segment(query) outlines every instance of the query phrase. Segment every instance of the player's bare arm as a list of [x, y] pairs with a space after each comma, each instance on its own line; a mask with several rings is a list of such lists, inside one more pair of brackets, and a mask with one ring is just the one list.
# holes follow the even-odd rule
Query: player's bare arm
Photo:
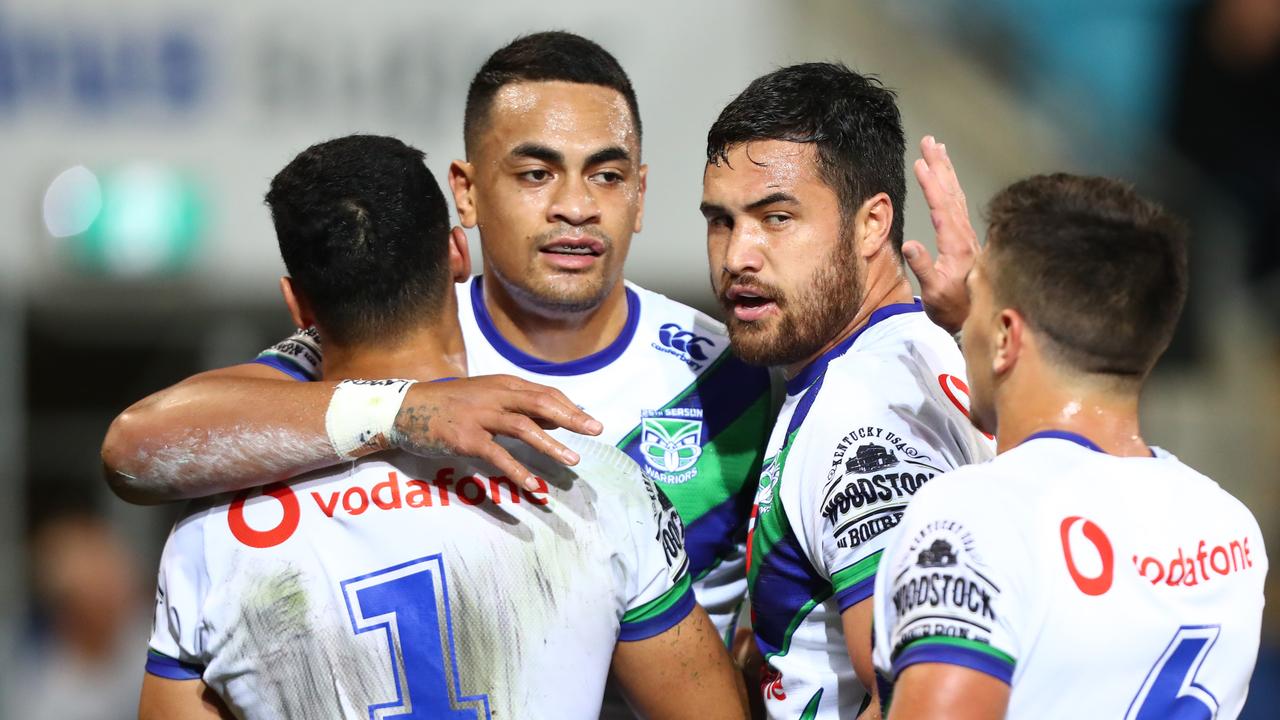
[[144, 676], [138, 714], [139, 720], [233, 720], [234, 716], [211, 689], [201, 680], [177, 680], [162, 678], [148, 673]]
[[900, 675], [894, 687], [888, 720], [998, 720], [1005, 717], [1010, 693], [1009, 686], [991, 675], [958, 665], [939, 663], [920, 663], [908, 667]]
[[[155, 503], [202, 496], [259, 485], [341, 462], [326, 427], [326, 415], [335, 392], [333, 383], [294, 381], [275, 369], [259, 364], [246, 364], [199, 374], [150, 396], [127, 409], [113, 421], [104, 440], [102, 455], [107, 482], [118, 496], [132, 503]], [[493, 440], [497, 434], [517, 438], [564, 464], [576, 464], [577, 456], [543, 431], [558, 427], [585, 434], [597, 434], [602, 427], [557, 390], [508, 376], [488, 376], [441, 383], [415, 383], [407, 390], [390, 433], [373, 438], [371, 443], [348, 457], [395, 447], [418, 455], [435, 456], [449, 453], [484, 460], [509, 477], [531, 482], [531, 473]]]
[[867, 689], [872, 698], [866, 710], [858, 716], [858, 720], [877, 720], [881, 718], [879, 697], [872, 654], [873, 644], [872, 632], [873, 610], [873, 600], [869, 598], [847, 608], [841, 615], [846, 645], [858, 680]]
[[676, 720], [717, 720], [744, 719], [749, 718], [746, 691], [742, 679], [715, 627], [701, 607], [695, 607], [686, 618], [665, 632], [643, 640], [618, 643], [614, 652], [611, 671], [640, 717]]
[[922, 243], [912, 239], [903, 244], [903, 254], [907, 263], [919, 281], [923, 303], [931, 320], [953, 334], [959, 331], [968, 313], [969, 304], [964, 285], [965, 277], [973, 266], [980, 248], [977, 235], [970, 221], [966, 199], [945, 145], [938, 143], [933, 136], [925, 136], [920, 142], [921, 156], [913, 165], [914, 173], [926, 199], [935, 233], [938, 254], [936, 261]]

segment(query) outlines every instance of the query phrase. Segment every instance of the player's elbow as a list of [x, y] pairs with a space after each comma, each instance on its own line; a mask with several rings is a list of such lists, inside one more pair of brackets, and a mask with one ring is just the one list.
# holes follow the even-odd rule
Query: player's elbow
[[148, 469], [144, 450], [145, 434], [143, 418], [138, 417], [139, 412], [132, 408], [118, 415], [108, 428], [101, 450], [104, 478], [108, 487], [120, 499], [133, 504], [157, 504], [168, 499], [154, 492], [145, 480]]

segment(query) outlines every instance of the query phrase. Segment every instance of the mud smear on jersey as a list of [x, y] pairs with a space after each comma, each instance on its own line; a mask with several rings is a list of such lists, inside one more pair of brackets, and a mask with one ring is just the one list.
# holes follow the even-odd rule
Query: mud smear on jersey
[[[584, 623], [611, 622], [618, 612], [619, 576], [611, 555], [620, 542], [600, 520], [598, 490], [566, 468], [538, 467], [538, 473], [552, 489], [546, 505], [515, 505], [510, 512], [481, 504], [469, 509], [482, 511], [523, 541], [515, 546], [495, 538], [482, 547], [447, 556], [447, 575], [462, 580], [449, 583], [461, 689], [465, 693], [488, 693], [493, 719], [555, 717], [564, 710], [565, 694], [594, 692], [580, 683], [568, 688], [564, 680], [556, 680], [557, 660], [549, 648], [564, 648], [573, 638], [587, 633]], [[607, 655], [584, 663], [600, 662], [602, 679], [611, 657]], [[600, 607], [584, 603], [583, 598], [599, 598]]]
[[[260, 693], [254, 715], [283, 718], [322, 718], [341, 706], [345, 714], [365, 715], [368, 705], [396, 696], [390, 660], [386, 653], [361, 652], [364, 640], [351, 641], [351, 628], [338, 608], [323, 603], [321, 607], [313, 606], [303, 583], [304, 570], [282, 563], [248, 561], [233, 569], [230, 578], [242, 573], [249, 577], [239, 603], [238, 629], [224, 635], [229, 646], [212, 649], [215, 655], [231, 658], [228, 676], [248, 671], [257, 676], [253, 684]], [[386, 643], [383, 638], [373, 638], [370, 632], [370, 641]]]

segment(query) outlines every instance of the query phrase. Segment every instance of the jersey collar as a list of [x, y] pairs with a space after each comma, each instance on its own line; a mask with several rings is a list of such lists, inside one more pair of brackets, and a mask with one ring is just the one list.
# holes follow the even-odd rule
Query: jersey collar
[[482, 288], [483, 274], [472, 280], [470, 293], [473, 312], [479, 329], [492, 348], [511, 363], [527, 371], [544, 375], [565, 376], [586, 374], [605, 367], [620, 357], [633, 340], [638, 326], [640, 311], [640, 298], [630, 287], [625, 287], [627, 306], [627, 318], [619, 335], [608, 346], [597, 352], [584, 357], [561, 363], [541, 359], [528, 354], [516, 347], [504, 338], [493, 323], [484, 301]]
[[[1037, 439], [1057, 439], [1067, 441], [1081, 446], [1092, 451], [1104, 454], [1109, 454], [1094, 442], [1083, 436], [1073, 432], [1058, 430], [1045, 430], [1033, 434], [1024, 439], [1021, 444]], [[1154, 449], [1149, 447], [1148, 449], [1152, 457], [1158, 457]]]
[[911, 303], [897, 303], [884, 306], [871, 313], [867, 323], [841, 342], [814, 360], [794, 377], [786, 382], [787, 395], [795, 395], [807, 388], [824, 373], [830, 362], [846, 353], [858, 338], [873, 326], [891, 317], [902, 314], [924, 311], [921, 299], [917, 298]]

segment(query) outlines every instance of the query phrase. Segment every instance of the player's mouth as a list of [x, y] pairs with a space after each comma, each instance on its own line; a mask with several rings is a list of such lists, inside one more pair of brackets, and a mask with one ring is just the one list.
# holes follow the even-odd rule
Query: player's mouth
[[771, 314], [779, 311], [777, 301], [762, 289], [757, 287], [741, 285], [733, 285], [725, 292], [724, 296], [733, 315], [738, 321], [749, 322], [758, 321]]
[[606, 252], [606, 246], [604, 242], [592, 237], [560, 237], [543, 244], [539, 249], [540, 254], [554, 267], [567, 270], [581, 270], [589, 268], [595, 264]]

